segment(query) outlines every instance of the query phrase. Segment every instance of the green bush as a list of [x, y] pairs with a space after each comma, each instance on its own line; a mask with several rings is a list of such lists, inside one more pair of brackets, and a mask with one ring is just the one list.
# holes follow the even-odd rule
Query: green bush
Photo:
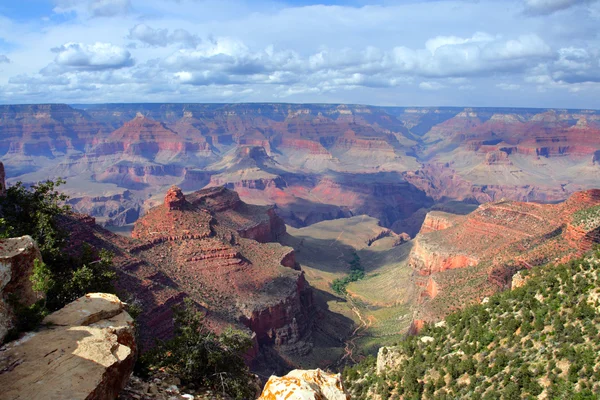
[[253, 387], [250, 383], [253, 378], [244, 362], [243, 356], [252, 346], [252, 341], [249, 336], [242, 332], [229, 328], [219, 335], [215, 334], [207, 328], [203, 322], [203, 316], [197, 312], [191, 300], [186, 298], [184, 307], [175, 310], [175, 333], [173, 339], [161, 343], [154, 349], [144, 354], [140, 360], [140, 367], [147, 372], [158, 369], [162, 369], [180, 378], [184, 384], [193, 384], [203, 387], [211, 388], [216, 391], [222, 391], [238, 399], [254, 398], [256, 394]]
[[333, 281], [331, 285], [333, 291], [342, 296], [346, 294], [346, 290], [349, 283], [358, 281], [365, 277], [364, 267], [360, 263], [360, 259], [357, 253], [355, 251], [352, 256], [352, 259], [349, 264], [350, 272], [346, 277], [342, 278], [338, 278]]
[[69, 198], [56, 189], [66, 181], [59, 179], [54, 182], [50, 180], [28, 187], [20, 182], [8, 188], [5, 196], [0, 197], [0, 238], [30, 235], [38, 244], [43, 260], [35, 260], [31, 279], [34, 290], [44, 292], [47, 299], [30, 307], [20, 306], [16, 298], [13, 306], [17, 311], [17, 331], [10, 338], [14, 338], [18, 331], [33, 329], [49, 311], [54, 311], [89, 292], [115, 292], [112, 283], [116, 276], [112, 266], [112, 254], [104, 250], [98, 251], [87, 244], [82, 247], [79, 255], [69, 255], [64, 250], [69, 235], [59, 226], [59, 218], [70, 213], [70, 208], [63, 203]]

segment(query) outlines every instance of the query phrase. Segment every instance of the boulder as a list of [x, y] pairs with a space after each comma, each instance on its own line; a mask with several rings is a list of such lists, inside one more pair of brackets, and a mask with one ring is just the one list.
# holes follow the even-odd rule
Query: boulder
[[125, 310], [125, 305], [114, 295], [93, 293], [82, 297], [47, 317], [42, 328], [0, 348], [0, 386], [2, 391], [0, 397], [10, 399], [44, 400], [61, 399], [114, 399], [128, 382], [135, 360], [136, 346], [133, 320]]
[[9, 330], [13, 328], [15, 323], [14, 302], [17, 301], [23, 306], [30, 306], [43, 297], [41, 293], [34, 292], [30, 278], [33, 271], [34, 263], [34, 259], [42, 260], [41, 254], [34, 240], [29, 236], [5, 239], [0, 239], [0, 343], [3, 341]]
[[350, 398], [345, 391], [341, 379], [340, 374], [330, 374], [318, 369], [314, 370], [294, 370], [283, 377], [272, 376], [268, 381], [259, 399], [260, 400], [275, 400], [279, 399], [294, 400], [349, 400]]

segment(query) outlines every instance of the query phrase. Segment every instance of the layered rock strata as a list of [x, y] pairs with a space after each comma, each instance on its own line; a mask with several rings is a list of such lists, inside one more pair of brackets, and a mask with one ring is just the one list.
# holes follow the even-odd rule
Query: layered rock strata
[[421, 303], [417, 319], [429, 321], [438, 319], [468, 303], [479, 301], [497, 291], [511, 286], [511, 279], [516, 271], [553, 261], [565, 261], [583, 254], [600, 242], [600, 207], [600, 190], [589, 190], [573, 194], [567, 201], [556, 204], [544, 204], [501, 201], [482, 205], [470, 214], [463, 216], [434, 211], [428, 214], [420, 232], [415, 239], [408, 263], [414, 270], [415, 283], [421, 292]]

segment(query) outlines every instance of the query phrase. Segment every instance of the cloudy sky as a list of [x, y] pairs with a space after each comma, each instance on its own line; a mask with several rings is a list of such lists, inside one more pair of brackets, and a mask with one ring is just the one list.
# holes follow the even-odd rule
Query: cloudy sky
[[68, 102], [73, 103], [124, 102], [323, 102], [413, 106], [499, 106], [583, 108], [600, 108], [600, 1], [588, 0], [370, 0], [271, 0], [0, 0], [0, 103]]

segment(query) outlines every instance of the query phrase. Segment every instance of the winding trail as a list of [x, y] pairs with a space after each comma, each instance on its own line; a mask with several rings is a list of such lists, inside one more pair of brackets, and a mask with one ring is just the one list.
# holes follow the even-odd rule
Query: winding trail
[[341, 367], [346, 359], [350, 359], [354, 363], [358, 363], [353, 357], [353, 353], [356, 348], [356, 340], [363, 336], [366, 331], [372, 324], [372, 320], [369, 318], [365, 321], [359, 309], [356, 305], [352, 299], [351, 295], [346, 295], [346, 300], [350, 303], [352, 311], [356, 314], [359, 319], [360, 323], [354, 330], [347, 340], [346, 339], [344, 350], [345, 353], [338, 361], [336, 366]]

